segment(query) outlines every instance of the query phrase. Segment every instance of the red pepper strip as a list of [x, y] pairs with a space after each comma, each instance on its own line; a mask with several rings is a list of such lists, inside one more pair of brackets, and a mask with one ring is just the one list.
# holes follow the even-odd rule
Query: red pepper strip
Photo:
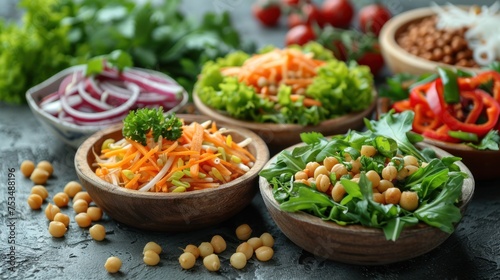
[[495, 100], [500, 103], [500, 73], [493, 71], [487, 71], [480, 73], [473, 77], [469, 78], [459, 78], [458, 80], [459, 86], [461, 90], [473, 90], [477, 88], [481, 85], [493, 79], [494, 84], [493, 88], [493, 92], [492, 94]]
[[461, 142], [461, 140], [453, 137], [449, 136], [448, 131], [450, 131], [450, 129], [446, 124], [442, 124], [440, 127], [435, 130], [425, 130], [422, 134], [423, 136], [437, 140], [444, 141], [444, 142], [457, 143]]
[[407, 110], [412, 110], [412, 107], [410, 106], [410, 102], [408, 99], [404, 99], [406, 100], [403, 100], [395, 102], [392, 104], [392, 108], [398, 113], [400, 113]]
[[469, 123], [474, 124], [482, 113], [484, 106], [482, 99], [479, 95], [474, 92], [470, 91], [462, 91], [461, 94], [461, 98], [472, 100], [473, 109], [468, 113], [468, 114], [466, 118], [465, 123]]
[[498, 120], [500, 113], [500, 105], [487, 93], [481, 90], [477, 89], [473, 92], [481, 96], [483, 103], [486, 107], [485, 111], [488, 118], [485, 123], [477, 124], [465, 123], [458, 120], [451, 114], [447, 104], [444, 100], [442, 83], [440, 79], [437, 79], [427, 92], [427, 98], [431, 109], [438, 118], [452, 130], [458, 130], [466, 132], [476, 133], [479, 137], [483, 137], [485, 135], [493, 128], [494, 128]]
[[411, 89], [409, 96], [410, 101], [410, 105], [413, 107], [417, 104], [423, 104], [428, 107], [428, 103], [425, 96], [426, 91], [429, 89], [432, 83], [430, 81], [429, 83], [423, 84], [415, 87]]
[[439, 120], [432, 112], [429, 108], [427, 103], [424, 104], [420, 103], [413, 106], [414, 115], [414, 119], [412, 127], [414, 131], [421, 134], [425, 131], [430, 130], [435, 130], [441, 123]]

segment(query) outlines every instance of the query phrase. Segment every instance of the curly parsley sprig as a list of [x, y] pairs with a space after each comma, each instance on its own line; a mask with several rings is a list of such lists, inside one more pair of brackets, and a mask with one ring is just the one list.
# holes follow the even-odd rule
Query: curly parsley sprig
[[147, 145], [146, 136], [151, 130], [153, 135], [154, 141], [158, 141], [159, 137], [161, 136], [169, 140], [176, 140], [182, 136], [182, 123], [180, 119], [176, 117], [174, 113], [165, 115], [162, 106], [158, 108], [142, 108], [135, 111], [131, 111], [123, 121], [124, 125], [122, 131], [124, 137], [131, 139], [143, 145]]

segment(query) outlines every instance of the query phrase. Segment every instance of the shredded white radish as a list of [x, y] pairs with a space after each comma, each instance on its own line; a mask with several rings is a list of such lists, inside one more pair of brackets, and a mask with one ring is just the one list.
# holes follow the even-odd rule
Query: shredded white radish
[[483, 6], [466, 10], [460, 8], [450, 3], [443, 7], [441, 7], [434, 3], [432, 5], [433, 10], [437, 13], [437, 22], [436, 27], [439, 29], [455, 29], [465, 27], [469, 29], [464, 34], [469, 46], [473, 52], [473, 58], [478, 64], [484, 66], [489, 64], [500, 58], [500, 32], [498, 32], [500, 24], [500, 2], [497, 1], [489, 7]]

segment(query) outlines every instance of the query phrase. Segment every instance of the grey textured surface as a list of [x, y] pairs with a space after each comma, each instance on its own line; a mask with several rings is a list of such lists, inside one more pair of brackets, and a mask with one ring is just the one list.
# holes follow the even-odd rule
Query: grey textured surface
[[[259, 194], [254, 199], [252, 204], [229, 220], [218, 225], [194, 232], [178, 233], [163, 233], [142, 231], [117, 223], [105, 215], [101, 223], [107, 228], [107, 239], [102, 242], [93, 241], [87, 229], [81, 229], [74, 222], [72, 208], [61, 210], [73, 219], [65, 236], [60, 239], [52, 238], [47, 230], [48, 223], [42, 211], [33, 211], [25, 203], [33, 183], [22, 176], [19, 170], [20, 163], [26, 158], [35, 161], [48, 160], [53, 163], [55, 170], [54, 175], [48, 182], [46, 187], [51, 195], [61, 192], [66, 182], [77, 179], [73, 163], [75, 151], [45, 132], [30, 111], [27, 105], [15, 106], [0, 103], [0, 274], [2, 279], [212, 279], [500, 279], [500, 180], [485, 182], [476, 182], [476, 192], [464, 218], [454, 234], [435, 250], [414, 259], [395, 264], [380, 266], [355, 266], [324, 260], [300, 249], [282, 234], [270, 217]], [[219, 11], [223, 9], [231, 11], [237, 27], [251, 40], [257, 41], [260, 45], [269, 44], [282, 45], [284, 28], [264, 29], [254, 23], [249, 13], [250, 0], [223, 0], [197, 1], [184, 1], [184, 9], [195, 18], [205, 10]], [[231, 268], [228, 259], [239, 243], [234, 234], [235, 228], [242, 223], [247, 223], [254, 229], [254, 236], [269, 231], [276, 239], [274, 259], [264, 263], [252, 259], [242, 271]], [[228, 249], [220, 255], [222, 264], [221, 272], [209, 273], [198, 260], [195, 269], [185, 271], [180, 268], [177, 259], [181, 251], [177, 248], [208, 241], [214, 234], [220, 234], [227, 240]], [[155, 241], [163, 247], [160, 264], [155, 267], [147, 267], [142, 260], [142, 248], [148, 241]], [[123, 262], [121, 272], [114, 275], [107, 274], [103, 267], [106, 258], [112, 255], [119, 256]], [[413, 7], [427, 5], [419, 1], [386, 1], [394, 12], [398, 12]], [[6, 15], [6, 9], [11, 1], [1, 0], [0, 5], [0, 15]], [[15, 192], [9, 194], [9, 173], [14, 175]], [[16, 202], [13, 208], [7, 208], [10, 201]], [[480, 1], [487, 4], [492, 1]], [[15, 245], [8, 243], [15, 240]]]

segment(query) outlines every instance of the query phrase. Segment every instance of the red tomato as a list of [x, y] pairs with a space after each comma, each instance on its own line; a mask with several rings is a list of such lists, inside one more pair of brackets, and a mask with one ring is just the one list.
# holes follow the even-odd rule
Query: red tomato
[[325, 24], [329, 24], [334, 27], [341, 28], [348, 28], [354, 15], [354, 8], [352, 4], [349, 0], [325, 0], [322, 6], [323, 19]]
[[346, 61], [348, 56], [347, 50], [344, 44], [339, 40], [336, 40], [332, 42], [332, 46], [331, 50], [334, 54], [334, 55], [337, 59], [342, 61]]
[[259, 22], [263, 24], [265, 26], [271, 27], [277, 25], [279, 21], [281, 14], [281, 9], [279, 5], [277, 4], [269, 3], [265, 4], [259, 3], [257, 3], [253, 5], [252, 10], [254, 17], [259, 20]]
[[293, 12], [288, 16], [287, 20], [287, 24], [289, 29], [302, 24], [312, 25], [316, 24], [321, 27], [325, 24], [323, 19], [321, 10], [317, 6], [313, 4], [304, 4], [299, 12]]
[[383, 5], [379, 4], [372, 4], [362, 8], [359, 12], [358, 17], [359, 15], [359, 26], [362, 31], [366, 33], [371, 32], [378, 36], [383, 26], [391, 17], [391, 13]]
[[381, 54], [376, 52], [366, 52], [357, 60], [358, 64], [363, 65], [365, 65], [369, 67], [371, 71], [374, 76], [377, 76], [380, 71], [384, 66], [384, 60]]
[[302, 45], [303, 45], [308, 42], [314, 40], [316, 37], [314, 31], [311, 26], [307, 25], [299, 25], [292, 28], [286, 33], [285, 38], [285, 45], [287, 46], [295, 44]]

